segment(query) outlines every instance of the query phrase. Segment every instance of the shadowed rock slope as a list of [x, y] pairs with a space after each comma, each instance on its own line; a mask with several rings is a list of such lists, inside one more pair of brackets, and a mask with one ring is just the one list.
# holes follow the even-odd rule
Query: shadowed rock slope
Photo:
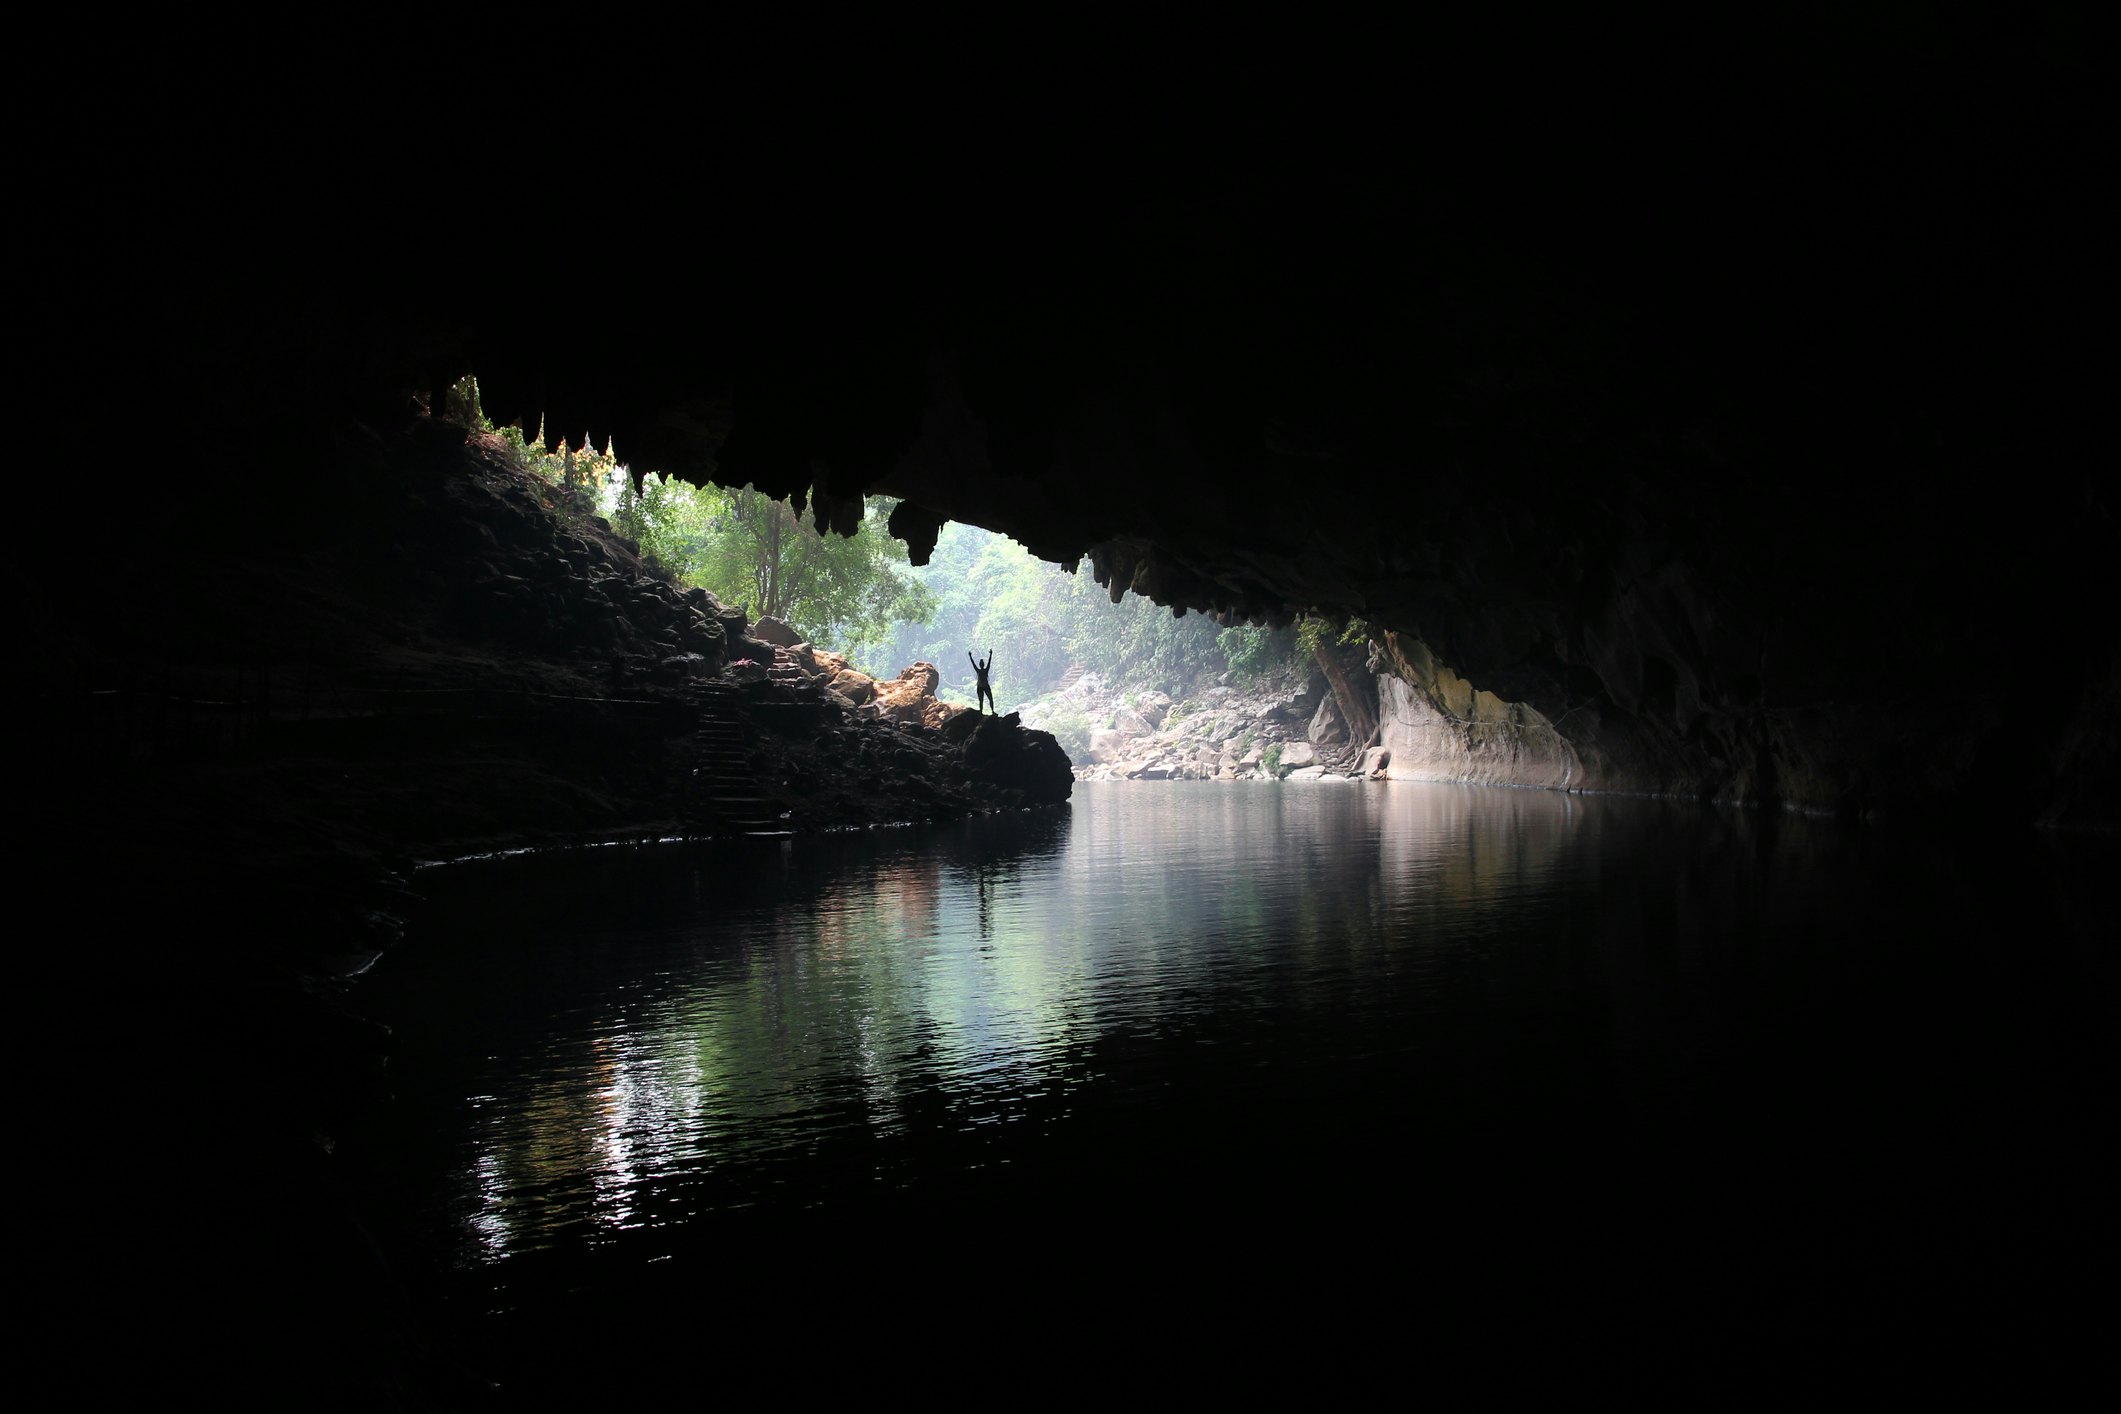
[[515, 465], [503, 443], [449, 423], [421, 422], [390, 438], [350, 425], [311, 454], [332, 467], [326, 495], [282, 500], [171, 543], [132, 575], [28, 587], [31, 616], [48, 638], [36, 695], [53, 744], [30, 773], [52, 810], [46, 847], [87, 856], [123, 837], [146, 856], [204, 851], [279, 858], [350, 851], [378, 860], [591, 838], [724, 833], [932, 819], [1067, 799], [1069, 780], [990, 760], [939, 730], [951, 711], [933, 700], [933, 680], [885, 684], [885, 699], [857, 703], [835, 688], [806, 644], [797, 652], [755, 639], [741, 614], [655, 572], [601, 520], [556, 509], [552, 489]]

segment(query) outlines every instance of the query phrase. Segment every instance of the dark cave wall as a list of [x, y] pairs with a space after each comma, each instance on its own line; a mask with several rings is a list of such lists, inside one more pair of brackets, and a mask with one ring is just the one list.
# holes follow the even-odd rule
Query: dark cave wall
[[[1514, 55], [1506, 83], [1376, 64], [1155, 67], [1096, 106], [1079, 102], [1085, 74], [954, 76], [927, 108], [840, 91], [762, 129], [737, 81], [717, 109], [588, 135], [478, 108], [465, 75], [405, 71], [466, 108], [457, 126], [307, 130], [295, 163], [254, 115], [190, 139], [196, 104], [170, 105], [171, 150], [139, 155], [99, 219], [90, 188], [50, 269], [51, 424], [110, 478], [153, 475], [127, 463], [134, 427], [208, 451], [201, 474], [278, 483], [300, 501], [318, 425], [401, 422], [434, 386], [475, 370], [493, 413], [615, 443], [633, 466], [811, 496], [842, 525], [869, 489], [909, 498], [892, 527], [916, 546], [946, 517], [975, 521], [1160, 601], [1281, 622], [1299, 610], [1352, 615], [1421, 643], [1439, 665], [1555, 724], [1598, 784], [1860, 808], [1974, 797], [2026, 815], [2088, 811], [2111, 778], [2114, 518], [2100, 442], [2084, 432], [2103, 385], [2071, 334], [2092, 319], [2107, 83], [2052, 16], [1992, 30], [1966, 17], [1921, 11], [1919, 37], [1858, 23], [1778, 41], [1711, 28], [1594, 65], [1581, 54]], [[201, 554], [232, 530], [203, 516], [177, 538]], [[480, 135], [473, 162], [443, 161], [448, 131]]]

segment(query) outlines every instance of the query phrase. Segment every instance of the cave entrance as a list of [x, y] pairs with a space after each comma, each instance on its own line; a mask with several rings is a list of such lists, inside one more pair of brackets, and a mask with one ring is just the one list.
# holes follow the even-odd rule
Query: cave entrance
[[943, 524], [922, 565], [887, 528], [899, 501], [869, 495], [850, 535], [818, 513], [748, 485], [736, 488], [651, 477], [637, 483], [609, 446], [552, 447], [515, 429], [500, 430], [512, 449], [551, 489], [562, 513], [599, 516], [639, 546], [644, 562], [739, 609], [759, 641], [834, 655], [852, 671], [834, 680], [859, 705], [869, 704], [876, 686], [932, 666], [934, 697], [946, 708], [976, 708], [978, 663], [988, 663], [997, 708], [1055, 736], [1079, 773], [1135, 779], [1251, 779], [1332, 766], [1355, 772], [1375, 730], [1375, 690], [1364, 667], [1364, 626], [1307, 619], [1276, 628], [1166, 607], [1127, 588], [1115, 597], [1077, 567], [1050, 563], [1007, 535], [957, 520]]

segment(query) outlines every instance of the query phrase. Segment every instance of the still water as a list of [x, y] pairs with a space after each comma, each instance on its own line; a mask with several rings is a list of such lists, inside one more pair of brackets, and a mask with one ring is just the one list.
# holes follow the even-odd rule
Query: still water
[[1291, 1233], [1405, 1271], [1600, 1273], [1620, 1272], [1781, 1311], [1790, 1285], [1868, 1308], [1879, 1286], [1934, 1291], [1939, 1271], [2051, 1284], [2107, 1259], [2113, 964], [2090, 864], [2038, 839], [1970, 863], [1927, 837], [1681, 804], [1449, 786], [1229, 785], [1079, 785], [1072, 809], [931, 829], [514, 858], [424, 871], [428, 912], [359, 998], [397, 1031], [391, 1097], [360, 1144], [378, 1177], [378, 1220], [497, 1363], [547, 1375], [551, 1331], [699, 1293], [816, 1234], [1024, 1232], [1115, 1246], [1177, 1242], [1190, 1254], [1288, 1250]]

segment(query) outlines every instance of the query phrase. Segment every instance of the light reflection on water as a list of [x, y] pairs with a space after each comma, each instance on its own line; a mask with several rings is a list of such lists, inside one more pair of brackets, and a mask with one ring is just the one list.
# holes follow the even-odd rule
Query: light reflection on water
[[1950, 917], [1956, 883], [1945, 864], [1869, 859], [1835, 827], [1652, 802], [1443, 786], [1151, 787], [1084, 785], [1071, 811], [926, 831], [503, 860], [422, 875], [435, 915], [369, 984], [368, 1005], [398, 1026], [397, 1086], [411, 1202], [469, 1264], [644, 1238], [639, 1261], [683, 1252], [687, 1228], [717, 1213], [830, 1207], [1010, 1168], [1137, 1184], [1160, 1164], [1260, 1171], [1330, 1151], [1338, 1166], [1415, 1165], [1547, 1134], [1561, 1163], [1628, 1124], [1688, 1131], [1703, 1116], [1817, 1128], [1820, 1107], [1862, 1108], [1864, 1088], [1930, 1084], [1954, 1064], [1924, 1013], [1895, 1013], [1876, 1039], [1865, 1011], [1897, 964], [1934, 972], [1952, 949], [1872, 917], [1920, 893]]
[[[1031, 1324], [1074, 1330], [1084, 1312], [1173, 1280], [1232, 1320], [1414, 1280], [1518, 1345], [1527, 1301], [1545, 1300], [1544, 1328], [1641, 1338], [1657, 1370], [1681, 1347], [1720, 1363], [1734, 1329], [1758, 1332], [1744, 1370], [1866, 1356], [1884, 1311], [1914, 1340], [1974, 1311], [1989, 1339], [2002, 1293], [2056, 1296], [2003, 1316], [2045, 1342], [2073, 1316], [2065, 1299], [2113, 1248], [2116, 976], [2107, 925], [2112, 843], [1881, 830], [1660, 802], [1423, 785], [1245, 787], [1082, 785], [1069, 813], [800, 841], [519, 856], [421, 874], [429, 910], [361, 985], [360, 1005], [397, 1029], [393, 1099], [349, 1145], [378, 1185], [377, 1224], [465, 1344], [523, 1391], [583, 1408], [620, 1372], [698, 1393], [701, 1330], [750, 1352], [769, 1383], [817, 1358], [811, 1326], [781, 1319], [833, 1292], [889, 1288], [870, 1311], [897, 1361], [938, 1302], [1004, 1299]], [[1291, 1288], [1269, 1275], [1293, 1256], [1337, 1277]], [[974, 1247], [940, 1262], [931, 1249], [956, 1234]]]
[[[490, 1258], [766, 1200], [792, 1185], [818, 1201], [846, 1182], [913, 1182], [929, 1162], [972, 1165], [1015, 1158], [1006, 1131], [1063, 1127], [1086, 1086], [1120, 1107], [1201, 1076], [1204, 1066], [1311, 1070], [1417, 1044], [1422, 1022], [1450, 992], [1447, 970], [1502, 915], [1531, 919], [1548, 909], [1572, 839], [1601, 804], [1556, 794], [1414, 787], [1250, 789], [1084, 787], [1071, 812], [885, 836], [502, 861], [425, 877], [442, 913], [378, 992], [402, 1033], [401, 1079], [458, 1139], [449, 1221]], [[1123, 1072], [1099, 1055], [1111, 1041], [1128, 1042]]]

